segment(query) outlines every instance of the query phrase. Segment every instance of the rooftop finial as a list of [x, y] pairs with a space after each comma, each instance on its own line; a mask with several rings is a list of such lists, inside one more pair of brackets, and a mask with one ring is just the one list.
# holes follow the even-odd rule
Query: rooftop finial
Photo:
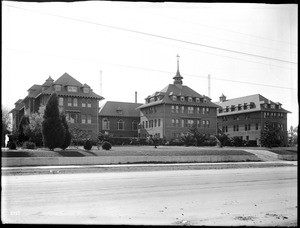
[[177, 56], [177, 72], [179, 72], [179, 57], [181, 57], [177, 54], [176, 58]]

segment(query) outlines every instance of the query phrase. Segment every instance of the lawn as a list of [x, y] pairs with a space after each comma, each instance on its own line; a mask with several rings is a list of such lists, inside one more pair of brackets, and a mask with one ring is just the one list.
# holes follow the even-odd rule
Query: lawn
[[190, 147], [168, 146], [160, 146], [156, 149], [152, 146], [116, 146], [108, 151], [101, 149], [98, 150], [97, 147], [93, 147], [91, 151], [87, 151], [82, 148], [83, 147], [66, 149], [65, 151], [58, 149], [51, 151], [47, 149], [38, 149], [34, 150], [24, 149], [10, 150], [2, 151], [2, 157], [74, 157], [97, 156], [185, 156], [224, 155], [254, 155], [247, 152], [242, 149], [238, 149], [211, 147]]
[[280, 147], [276, 148], [269, 149], [267, 150], [277, 154], [284, 155], [293, 155], [298, 153], [297, 147]]

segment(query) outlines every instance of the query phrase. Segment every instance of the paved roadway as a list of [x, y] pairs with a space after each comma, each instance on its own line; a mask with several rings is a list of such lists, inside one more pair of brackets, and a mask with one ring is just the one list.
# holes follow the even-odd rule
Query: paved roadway
[[254, 168], [240, 169], [152, 171], [144, 172], [122, 172], [39, 175], [2, 176], [2, 189], [1, 218], [3, 223], [74, 224], [127, 224], [150, 225], [249, 225], [253, 226], [278, 225], [297, 225], [297, 167], [285, 167]]

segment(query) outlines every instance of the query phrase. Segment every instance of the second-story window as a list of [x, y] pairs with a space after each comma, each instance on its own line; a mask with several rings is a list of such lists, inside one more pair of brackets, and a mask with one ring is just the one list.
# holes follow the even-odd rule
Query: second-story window
[[84, 99], [82, 99], [82, 104], [81, 102], [82, 106], [82, 107], [86, 107], [86, 100]]
[[188, 107], [188, 114], [193, 114], [194, 112], [194, 107]]
[[73, 98], [73, 106], [76, 107], [78, 106], [78, 102], [77, 98]]
[[63, 97], [59, 97], [59, 106], [63, 106]]
[[87, 107], [91, 107], [91, 100], [89, 98], [87, 101]]
[[72, 98], [68, 98], [67, 101], [67, 106], [72, 106]]

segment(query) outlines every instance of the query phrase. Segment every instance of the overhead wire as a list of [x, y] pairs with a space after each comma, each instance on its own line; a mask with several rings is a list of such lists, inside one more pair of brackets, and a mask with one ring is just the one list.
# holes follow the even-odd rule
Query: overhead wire
[[210, 45], [202, 44], [190, 41], [187, 41], [180, 39], [173, 38], [155, 34], [129, 29], [124, 28], [115, 26], [107, 25], [99, 23], [81, 19], [69, 17], [64, 16], [50, 13], [43, 12], [36, 10], [28, 9], [21, 7], [13, 6], [5, 4], [3, 5], [6, 6], [24, 10], [35, 12], [48, 15], [62, 18], [74, 21], [77, 21], [85, 23], [92, 24], [104, 27], [120, 30], [138, 34], [159, 38], [167, 40], [170, 40], [187, 44], [199, 46], [208, 48], [218, 50], [229, 52], [237, 54], [245, 55], [253, 57], [261, 58], [266, 59], [293, 64], [297, 64], [297, 62], [296, 62], [280, 59], [249, 53], [240, 51], [232, 50], [224, 48], [212, 46]]
[[[77, 61], [84, 61], [100, 63], [110, 65], [127, 68], [143, 70], [148, 71], [152, 71], [162, 73], [172, 74], [174, 72], [163, 70], [148, 68], [136, 66], [130, 66], [122, 64], [112, 63], [107, 62], [103, 61], [86, 59], [82, 58], [77, 58], [52, 54], [46, 53], [35, 52], [31, 51], [17, 49], [7, 48], [5, 48], [12, 51], [16, 51], [27, 52], [35, 54], [51, 56], [76, 60]], [[298, 90], [295, 88], [293, 88], [280, 86], [265, 84], [249, 82], [235, 80], [231, 80], [222, 78], [214, 77], [209, 77], [212, 79], [222, 81], [223, 81], [246, 84], [251, 85], [255, 85], [269, 87], [284, 89], [294, 90]], [[185, 76], [195, 77], [202, 78], [208, 78], [208, 76], [199, 75], [191, 74], [182, 74]]]

